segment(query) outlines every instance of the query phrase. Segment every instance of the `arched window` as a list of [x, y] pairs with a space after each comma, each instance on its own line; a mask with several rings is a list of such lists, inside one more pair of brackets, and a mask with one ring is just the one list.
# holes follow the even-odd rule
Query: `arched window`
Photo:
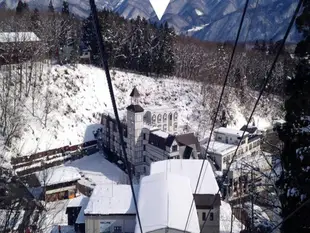
[[156, 116], [155, 113], [152, 117], [152, 123], [156, 123]]
[[167, 120], [167, 116], [166, 112], [163, 116], [163, 121], [166, 122]]
[[163, 127], [163, 131], [167, 131], [167, 124], [164, 124]]
[[157, 117], [157, 122], [160, 123], [161, 123], [162, 117], [160, 113]]
[[174, 120], [177, 120], [178, 118], [178, 113], [176, 111], [174, 114]]
[[172, 113], [169, 113], [169, 120], [172, 121]]
[[177, 123], [174, 123], [174, 131], [176, 131], [178, 127]]

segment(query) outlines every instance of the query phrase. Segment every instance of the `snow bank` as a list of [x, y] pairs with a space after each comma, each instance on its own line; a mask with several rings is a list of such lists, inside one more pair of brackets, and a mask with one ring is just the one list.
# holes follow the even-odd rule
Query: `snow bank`
[[232, 233], [238, 233], [244, 228], [241, 222], [238, 221], [233, 215], [233, 222], [231, 222], [232, 214], [232, 212], [230, 204], [226, 202], [222, 201], [221, 200], [220, 213], [220, 233], [230, 233], [231, 231], [231, 224], [233, 224]]

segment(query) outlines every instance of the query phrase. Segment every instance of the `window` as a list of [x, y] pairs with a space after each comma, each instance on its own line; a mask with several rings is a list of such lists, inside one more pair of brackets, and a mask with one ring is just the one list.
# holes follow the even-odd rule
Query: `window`
[[147, 146], [143, 145], [143, 151], [146, 151], [146, 147]]
[[202, 220], [205, 221], [206, 219], [206, 212], [203, 212], [202, 215]]
[[216, 137], [220, 140], [223, 138], [220, 136]]
[[166, 122], [167, 120], [167, 116], [166, 112], [163, 116], [163, 121]]
[[175, 146], [172, 146], [172, 152], [176, 152], [178, 148], [177, 145], [173, 145]]
[[169, 116], [169, 120], [172, 121], [172, 113], [170, 113]]
[[178, 127], [177, 128], [177, 123], [174, 123], [174, 131], [176, 131]]
[[143, 162], [146, 162], [146, 156], [143, 156]]
[[152, 123], [156, 123], [156, 116], [155, 113], [152, 117]]
[[146, 140], [146, 134], [144, 132], [143, 136], [143, 140]]
[[145, 166], [143, 167], [144, 173], [146, 173], [146, 167]]
[[211, 212], [210, 215], [209, 219], [211, 220], [209, 221], [213, 221], [214, 219], [214, 213]]
[[114, 232], [122, 232], [122, 227], [120, 226], [114, 226]]
[[176, 111], [174, 114], [174, 120], [177, 120], [178, 118], [178, 113]]
[[160, 123], [162, 119], [161, 116], [161, 115], [160, 113], [157, 117], [158, 124], [159, 123]]
[[167, 129], [167, 124], [164, 124], [163, 127], [163, 131], [165, 131], [166, 133]]

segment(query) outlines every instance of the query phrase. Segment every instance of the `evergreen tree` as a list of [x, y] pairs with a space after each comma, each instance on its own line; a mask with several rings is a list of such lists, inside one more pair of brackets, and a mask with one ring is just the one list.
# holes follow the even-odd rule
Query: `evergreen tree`
[[53, 13], [54, 13], [54, 8], [52, 0], [50, 0], [48, 8], [48, 12]]
[[260, 48], [260, 49], [262, 52], [266, 52], [267, 51], [267, 47], [266, 42], [267, 41], [263, 40], [262, 44]]
[[97, 39], [94, 27], [93, 26], [92, 17], [91, 13], [90, 16], [86, 19], [83, 21], [82, 32], [82, 44], [86, 47], [90, 47], [91, 51], [91, 63], [95, 65], [99, 65], [100, 64], [99, 49], [97, 42]]
[[275, 45], [272, 39], [269, 41], [268, 50], [268, 54], [271, 55], [276, 53], [275, 46]]
[[30, 29], [36, 31], [38, 29], [39, 25], [39, 10], [36, 8], [35, 7], [33, 14], [31, 16], [31, 26], [32, 28]]
[[175, 63], [174, 58], [173, 45], [175, 34], [174, 29], [170, 28], [169, 27], [167, 21], [164, 25], [164, 41], [165, 45], [164, 50], [165, 50], [164, 55], [164, 74], [169, 75], [173, 74], [174, 70]]
[[16, 13], [18, 14], [22, 14], [30, 10], [29, 9], [29, 8], [27, 3], [22, 1], [23, 0], [19, 0], [16, 8]]
[[[285, 145], [281, 156], [281, 160], [284, 167], [281, 178], [278, 183], [279, 187], [282, 191], [280, 198], [282, 209], [282, 216], [284, 219], [310, 198], [310, 119], [310, 68], [309, 64], [310, 42], [310, 33], [309, 29], [310, 13], [310, 0], [306, 0], [303, 4], [303, 11], [296, 21], [298, 30], [303, 34], [303, 40], [298, 43], [295, 53], [298, 60], [295, 76], [288, 80], [286, 86], [286, 93], [289, 97], [285, 103], [286, 117], [286, 125], [281, 129], [279, 129], [279, 136]], [[282, 233], [289, 233], [294, 232], [303, 233], [309, 232], [310, 226], [310, 221], [309, 212], [310, 204], [304, 206], [297, 212], [286, 220], [282, 225]]]
[[67, 1], [68, 0], [64, 0], [63, 3], [62, 11], [62, 15], [69, 16], [70, 12], [69, 11], [69, 5]]
[[222, 112], [221, 120], [220, 118], [220, 123], [221, 127], [227, 127], [228, 123], [226, 115], [226, 111], [224, 109]]
[[253, 49], [258, 51], [259, 49], [260, 51], [260, 44], [258, 40], [257, 41], [256, 39], [255, 44]]

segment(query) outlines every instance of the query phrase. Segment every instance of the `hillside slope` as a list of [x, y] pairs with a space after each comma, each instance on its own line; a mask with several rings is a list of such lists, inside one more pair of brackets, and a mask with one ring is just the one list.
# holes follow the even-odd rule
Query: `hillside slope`
[[[100, 113], [106, 111], [111, 112], [112, 107], [106, 79], [103, 70], [88, 65], [66, 66], [56, 66], [45, 69], [42, 79], [43, 83], [38, 94], [38, 100], [35, 104], [35, 115], [30, 112], [32, 104], [30, 97], [26, 102], [23, 112], [24, 122], [21, 136], [13, 141], [13, 152], [24, 155], [59, 147], [76, 144], [93, 139], [93, 130], [100, 126]], [[124, 118], [125, 108], [130, 102], [129, 93], [136, 85], [141, 94], [141, 105], [146, 108], [150, 106], [170, 106], [179, 110], [180, 116], [180, 133], [184, 130], [183, 126], [187, 125], [187, 129], [198, 133], [202, 138], [210, 128], [210, 117], [219, 99], [220, 87], [208, 86], [204, 95], [201, 92], [201, 84], [170, 77], [166, 79], [157, 79], [120, 71], [112, 71], [113, 83], [120, 115]], [[223, 108], [228, 112], [231, 127], [241, 128], [253, 105], [253, 100], [258, 93], [248, 91], [248, 102], [241, 102], [233, 89], [227, 89], [227, 94], [224, 100]], [[280, 114], [279, 109], [280, 102], [275, 100], [274, 96], [265, 97], [254, 118], [257, 126], [263, 128], [269, 125], [273, 116]], [[46, 128], [44, 124], [44, 108], [47, 100], [52, 107], [47, 117]], [[49, 99], [45, 98], [48, 89]], [[205, 97], [205, 108], [202, 103]]]

